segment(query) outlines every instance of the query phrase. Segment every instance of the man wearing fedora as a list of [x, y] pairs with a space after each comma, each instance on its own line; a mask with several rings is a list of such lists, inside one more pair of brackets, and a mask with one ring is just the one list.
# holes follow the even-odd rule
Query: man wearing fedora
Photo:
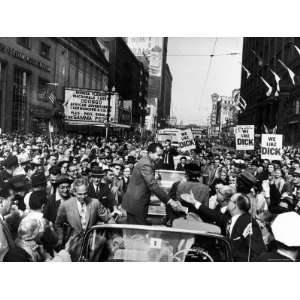
[[113, 196], [109, 187], [107, 183], [101, 182], [101, 180], [104, 176], [104, 171], [99, 167], [95, 166], [95, 167], [91, 169], [91, 181], [88, 188], [88, 195], [92, 198], [98, 199], [102, 204], [112, 212], [114, 208], [115, 203], [114, 202]]
[[9, 179], [13, 177], [13, 174], [15, 170], [18, 166], [18, 160], [16, 156], [9, 155], [3, 163], [4, 170], [0, 171], [0, 188], [1, 190], [4, 186], [6, 182], [7, 183]]
[[57, 215], [58, 209], [59, 207], [62, 202], [67, 200], [71, 197], [70, 193], [70, 189], [72, 181], [68, 176], [64, 175], [58, 175], [54, 183], [54, 187], [56, 191], [55, 193], [51, 194], [48, 198], [44, 208], [44, 218], [53, 223], [55, 222]]

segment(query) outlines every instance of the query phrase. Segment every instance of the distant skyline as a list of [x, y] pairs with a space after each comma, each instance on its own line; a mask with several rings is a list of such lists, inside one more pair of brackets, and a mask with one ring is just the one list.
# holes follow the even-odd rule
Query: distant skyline
[[[231, 96], [232, 90], [240, 87], [241, 73], [242, 47], [242, 38], [229, 38], [223, 37], [217, 38], [210, 38], [168, 38], [168, 51], [167, 60], [173, 77], [172, 94], [171, 114], [177, 117], [178, 125], [182, 120], [184, 124], [190, 123], [205, 124], [208, 117], [211, 111], [211, 94], [216, 93], [223, 96]], [[220, 54], [239, 53], [238, 55], [227, 55], [215, 56], [210, 59], [210, 55], [212, 54], [215, 47], [214, 55]], [[210, 60], [211, 64], [209, 74], [208, 71]]]

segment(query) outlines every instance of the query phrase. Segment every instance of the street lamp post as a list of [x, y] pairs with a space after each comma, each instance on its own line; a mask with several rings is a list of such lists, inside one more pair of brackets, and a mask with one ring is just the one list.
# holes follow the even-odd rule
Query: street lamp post
[[106, 125], [106, 141], [108, 138], [109, 128], [110, 124], [110, 120], [111, 104], [111, 95], [115, 94], [115, 87], [113, 86], [110, 91], [109, 89], [106, 85], [105, 91], [108, 96], [107, 114]]

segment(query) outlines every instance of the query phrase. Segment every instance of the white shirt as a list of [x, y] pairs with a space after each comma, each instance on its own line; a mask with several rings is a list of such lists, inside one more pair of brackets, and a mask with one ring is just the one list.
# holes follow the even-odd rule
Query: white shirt
[[62, 197], [60, 196], [58, 190], [56, 190], [55, 199], [55, 201], [63, 201]]
[[82, 229], [85, 230], [87, 226], [86, 221], [86, 216], [87, 208], [85, 203], [82, 204], [81, 202], [77, 200], [77, 203], [79, 214], [81, 221]]
[[241, 214], [238, 214], [236, 215], [231, 218], [231, 222], [229, 230], [230, 234], [230, 236], [231, 236], [233, 228], [237, 220]]
[[29, 203], [30, 197], [32, 193], [33, 192], [29, 192], [25, 195], [24, 199], [24, 203], [26, 207], [26, 210], [30, 210]]
[[93, 184], [93, 186], [96, 193], [97, 191], [97, 187], [99, 192], [100, 191], [100, 187]]

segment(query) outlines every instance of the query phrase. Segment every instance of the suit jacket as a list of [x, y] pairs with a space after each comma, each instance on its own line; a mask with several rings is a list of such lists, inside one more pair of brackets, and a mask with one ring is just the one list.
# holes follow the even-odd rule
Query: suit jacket
[[[178, 154], [177, 150], [172, 147], [168, 150], [165, 149], [163, 155], [163, 162], [162, 169], [173, 170], [174, 170], [174, 156], [177, 156]], [[168, 156], [167, 159], [168, 163], [165, 163], [166, 159], [166, 156]]]
[[58, 209], [61, 203], [61, 201], [56, 201], [56, 192], [48, 197], [44, 210], [44, 218], [53, 223], [55, 223], [55, 222], [57, 215]]
[[181, 163], [178, 163], [176, 169], [176, 171], [185, 171], [185, 167], [186, 165], [183, 166]]
[[209, 202], [209, 187], [203, 183], [197, 182], [187, 181], [189, 182], [180, 182], [178, 185], [176, 193], [176, 200], [180, 200], [180, 197], [182, 194], [189, 193], [192, 191], [196, 199], [204, 205], [208, 206]]
[[[60, 207], [59, 207], [55, 223], [57, 230], [58, 236], [58, 240], [61, 241], [66, 240], [66, 237], [64, 237], [64, 233], [65, 225], [66, 224], [70, 227], [70, 231], [69, 235], [78, 233], [83, 230], [79, 213], [78, 209], [77, 198], [73, 197], [61, 203]], [[108, 210], [96, 199], [92, 198], [88, 198], [87, 203], [87, 207], [86, 220], [87, 224], [86, 229], [87, 229], [95, 225], [98, 221], [103, 222], [107, 222], [111, 219]]]
[[89, 197], [97, 199], [107, 208], [111, 211], [113, 211], [113, 209], [115, 202], [113, 196], [109, 187], [108, 184], [102, 183], [100, 183], [99, 188], [99, 192], [96, 192], [93, 184], [91, 182], [88, 188], [88, 193]]
[[[232, 254], [235, 261], [247, 261], [250, 242], [250, 233], [245, 238], [243, 234], [245, 230], [251, 223], [251, 215], [248, 213], [244, 213], [238, 217], [232, 229], [230, 236], [227, 235], [231, 245], [232, 250]], [[204, 206], [205, 205], [201, 205], [198, 211], [199, 215], [207, 218], [216, 223], [216, 225], [220, 226], [223, 234], [225, 234], [227, 228], [232, 217], [228, 214], [223, 214], [217, 210], [214, 210]], [[252, 226], [251, 245], [250, 260], [253, 261], [266, 250], [265, 244], [264, 244], [261, 231], [259, 226], [255, 219], [252, 219]]]
[[167, 203], [170, 199], [169, 195], [160, 187], [158, 183], [155, 179], [155, 171], [154, 164], [148, 156], [142, 158], [135, 166], [131, 177], [129, 183], [128, 187], [123, 199], [122, 206], [126, 211], [133, 215], [137, 216], [146, 217], [150, 200], [151, 193], [155, 194], [162, 202]]

